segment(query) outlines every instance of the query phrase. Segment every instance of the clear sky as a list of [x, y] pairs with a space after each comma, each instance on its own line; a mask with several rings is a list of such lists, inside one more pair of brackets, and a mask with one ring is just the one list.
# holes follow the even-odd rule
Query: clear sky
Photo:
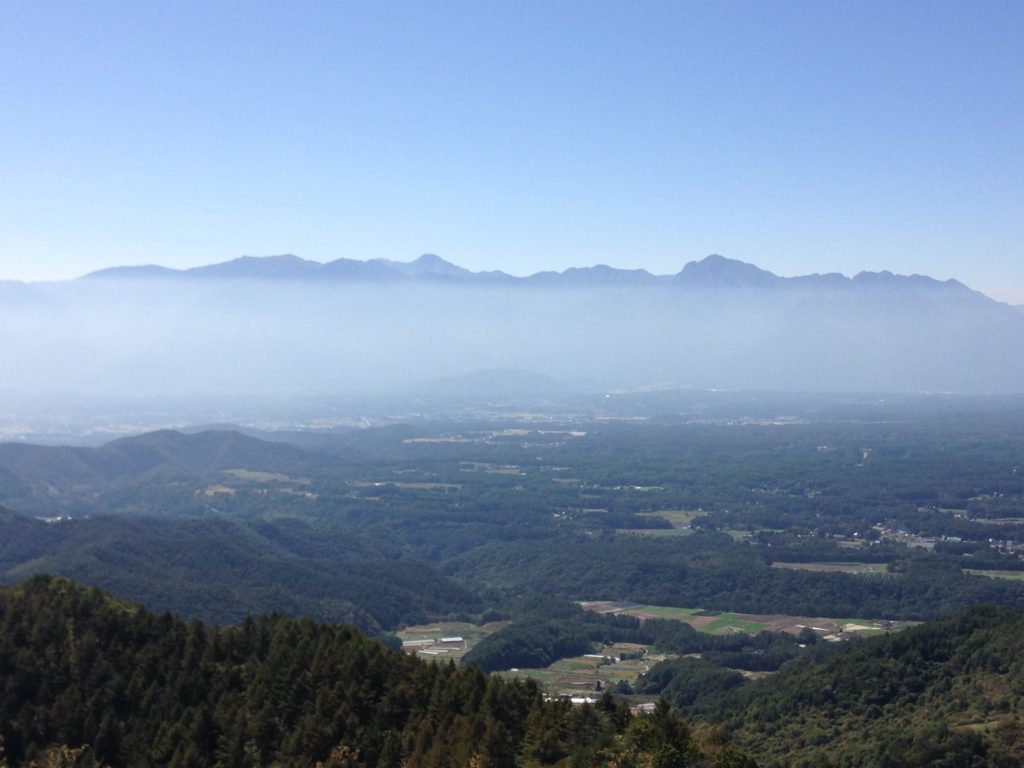
[[501, 269], [516, 274], [600, 263], [670, 273], [714, 251], [785, 275], [886, 269], [956, 278], [1005, 301], [1024, 302], [1024, 2], [1006, 2], [763, 2], [378, 2], [73, 2], [0, 0], [0, 279], [66, 278], [115, 264], [157, 263], [179, 267], [286, 252], [317, 260], [384, 257], [408, 261], [427, 251], [472, 269]]

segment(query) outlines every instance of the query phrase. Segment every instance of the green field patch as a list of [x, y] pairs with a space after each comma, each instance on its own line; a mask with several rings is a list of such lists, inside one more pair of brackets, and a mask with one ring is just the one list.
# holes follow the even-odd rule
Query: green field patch
[[887, 574], [889, 570], [889, 565], [884, 563], [836, 562], [811, 562], [807, 563], [781, 562], [774, 562], [771, 567], [775, 568], [826, 573], [838, 572], [865, 575], [876, 575]]
[[[879, 636], [889, 633], [883, 629], [871, 628], [857, 631], [857, 634], [864, 636]], [[844, 627], [844, 631], [855, 631]]]
[[638, 513], [639, 515], [650, 517], [659, 517], [667, 521], [675, 528], [688, 528], [696, 518], [705, 516], [709, 513], [699, 510], [657, 510], [659, 511]]
[[709, 634], [731, 634], [739, 632], [750, 634], [755, 634], [768, 628], [768, 623], [755, 621], [734, 613], [723, 613], [713, 621], [701, 627], [700, 630]]
[[626, 529], [616, 529], [616, 533], [627, 535], [633, 535], [655, 537], [675, 537], [692, 535], [693, 531], [685, 528], [674, 528]]
[[970, 569], [963, 569], [964, 573], [975, 576], [980, 576], [997, 579], [1001, 579], [1017, 581], [1024, 581], [1024, 571], [1000, 570]]
[[808, 627], [822, 635], [839, 639], [896, 632], [918, 623], [910, 621], [894, 621], [851, 618], [831, 618], [784, 615], [755, 615], [695, 608], [682, 608], [667, 606], [642, 605], [626, 602], [602, 601], [584, 601], [579, 604], [586, 610], [607, 614], [620, 614], [645, 619], [677, 620], [690, 625], [699, 631], [711, 634], [727, 634], [740, 632], [754, 634], [762, 631], [783, 632], [796, 634]]

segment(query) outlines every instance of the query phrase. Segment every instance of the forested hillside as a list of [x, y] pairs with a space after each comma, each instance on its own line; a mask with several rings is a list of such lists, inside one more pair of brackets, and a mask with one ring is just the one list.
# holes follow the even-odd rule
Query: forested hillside
[[481, 609], [479, 596], [416, 560], [397, 559], [393, 548], [348, 525], [282, 520], [248, 523], [219, 516], [186, 519], [106, 517], [93, 520], [69, 520], [53, 526], [0, 509], [0, 569], [6, 570], [8, 580], [18, 580], [34, 573], [59, 573], [157, 608], [220, 623], [238, 623], [248, 615], [271, 611], [351, 623], [374, 635], [439, 615], [472, 613]]
[[207, 431], [193, 434], [162, 430], [135, 436], [118, 439], [97, 448], [0, 443], [0, 498], [17, 501], [38, 512], [50, 512], [87, 509], [89, 499], [97, 494], [144, 483], [173, 485], [241, 466], [253, 471], [289, 472], [298, 468], [306, 469], [316, 465], [318, 456], [288, 444], [249, 437], [236, 431]]
[[[620, 699], [607, 694], [593, 707], [545, 700], [535, 685], [483, 674], [478, 668], [424, 662], [389, 650], [348, 627], [268, 615], [222, 629], [152, 613], [64, 579], [40, 577], [0, 592], [0, 734], [8, 765], [53, 765], [57, 755], [77, 755], [78, 765], [189, 766], [545, 766], [753, 766], [752, 755], [764, 766], [950, 766], [1011, 768], [1024, 760], [1024, 615], [1008, 608], [980, 607], [891, 636], [835, 645], [824, 643], [757, 683], [701, 659], [683, 658], [657, 666], [639, 683], [641, 693], [660, 693], [698, 725], [692, 729], [660, 705], [651, 716], [634, 716]], [[709, 656], [740, 642], [762, 646], [747, 658], [766, 653], [778, 641], [700, 636], [690, 630], [673, 634], [668, 622], [655, 622], [652, 631], [683, 651], [700, 648]], [[647, 631], [622, 621], [619, 632]], [[725, 746], [727, 732], [736, 746]]]
[[688, 715], [724, 724], [766, 766], [883, 766], [890, 768], [901, 766], [1019, 766], [1024, 758], [1024, 613], [1009, 609], [981, 605], [898, 634], [839, 645], [821, 644], [816, 652], [784, 667], [778, 674], [741, 688], [714, 669], [688, 658], [652, 670], [645, 691], [663, 694]]
[[619, 765], [668, 767], [709, 764], [737, 767], [750, 764], [717, 737], [700, 747], [686, 724], [660, 706], [651, 716], [633, 717], [625, 706], [607, 697], [594, 707], [544, 700], [536, 686], [486, 676], [476, 668], [460, 672], [452, 665], [431, 664], [391, 651], [348, 627], [267, 615], [236, 627], [217, 629], [150, 612], [60, 578], [40, 577], [0, 593], [0, 730], [7, 761], [15, 766], [52, 758], [56, 749], [82, 750], [79, 765], [146, 766], [343, 766], [375, 768], [469, 766]]

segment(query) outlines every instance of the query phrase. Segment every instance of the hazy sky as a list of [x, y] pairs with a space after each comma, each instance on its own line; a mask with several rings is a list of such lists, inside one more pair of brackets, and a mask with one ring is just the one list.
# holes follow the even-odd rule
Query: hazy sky
[[157, 263], [181, 267], [286, 251], [316, 260], [381, 257], [408, 260], [429, 251], [472, 269], [501, 269], [516, 274], [600, 263], [671, 273], [713, 251], [784, 274], [887, 269], [957, 278], [1000, 299], [1024, 304], [1024, 2], [480, 2], [64, 2], [0, 0], [0, 278], [37, 279], [68, 277], [113, 264]]

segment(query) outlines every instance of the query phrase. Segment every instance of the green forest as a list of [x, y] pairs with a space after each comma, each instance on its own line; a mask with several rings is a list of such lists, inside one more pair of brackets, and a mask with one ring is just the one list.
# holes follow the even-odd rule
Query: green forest
[[648, 715], [634, 716], [625, 704], [607, 695], [593, 707], [545, 700], [535, 686], [487, 676], [474, 666], [462, 671], [449, 664], [431, 664], [391, 650], [351, 628], [271, 615], [248, 619], [237, 627], [213, 628], [118, 601], [106, 593], [58, 578], [40, 577], [0, 593], [0, 676], [4, 686], [0, 717], [5, 762], [15, 765], [50, 765], [72, 754], [78, 765], [131, 766], [371, 766], [375, 768], [462, 766], [643, 766], [754, 765], [715, 733], [699, 743], [691, 728], [662, 705]]

